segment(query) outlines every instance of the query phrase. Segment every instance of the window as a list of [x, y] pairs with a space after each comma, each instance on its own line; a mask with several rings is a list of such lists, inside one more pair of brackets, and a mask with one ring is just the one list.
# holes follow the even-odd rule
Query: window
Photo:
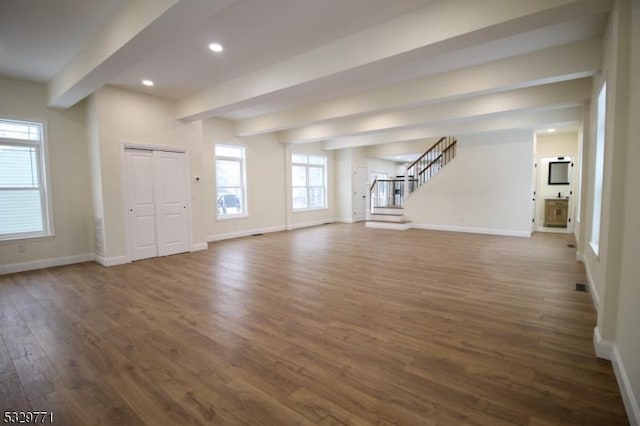
[[217, 217], [222, 218], [246, 216], [247, 212], [245, 195], [246, 191], [245, 164], [245, 148], [240, 146], [220, 145], [215, 145], [216, 171], [216, 182], [217, 194], [216, 199]]
[[296, 154], [292, 154], [292, 202], [293, 210], [314, 209], [326, 208], [326, 157], [320, 156]]
[[606, 82], [602, 88], [598, 96], [597, 105], [596, 138], [596, 153], [595, 160], [593, 216], [591, 234], [591, 240], [590, 244], [596, 255], [598, 255], [599, 249], [600, 223], [601, 219], [604, 159], [605, 129], [606, 117]]
[[0, 119], [0, 240], [8, 240], [47, 236], [52, 234], [49, 202], [47, 196], [47, 187], [44, 156], [45, 145], [43, 123]]
[[[582, 181], [583, 174], [582, 170], [584, 142], [583, 138], [584, 136], [583, 131], [581, 128], [579, 135], [578, 153], [577, 157], [579, 160], [578, 176], [577, 181], [579, 185], [578, 188], [582, 188], [583, 180]], [[582, 190], [578, 190], [577, 193], [576, 221], [577, 223], [581, 223], [581, 216], [582, 196], [583, 198]]]

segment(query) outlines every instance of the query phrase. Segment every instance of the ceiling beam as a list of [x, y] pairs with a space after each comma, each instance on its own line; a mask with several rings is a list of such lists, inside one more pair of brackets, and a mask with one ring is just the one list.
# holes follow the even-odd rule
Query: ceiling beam
[[280, 143], [303, 143], [327, 140], [347, 136], [423, 125], [451, 120], [471, 118], [517, 110], [576, 105], [580, 105], [591, 97], [591, 78], [581, 79], [485, 95], [399, 111], [388, 112], [331, 121], [279, 132]]
[[455, 98], [468, 97], [511, 89], [529, 87], [542, 84], [592, 76], [599, 72], [602, 62], [602, 39], [595, 39], [553, 48], [462, 69], [429, 76], [420, 79], [388, 86], [378, 89], [303, 106], [248, 119], [236, 121], [235, 132], [237, 136], [246, 136], [304, 126], [322, 121], [368, 113], [429, 104]]
[[[473, 120], [455, 120], [444, 123], [439, 123], [424, 127], [394, 130], [372, 134], [333, 139], [323, 142], [323, 148], [328, 150], [368, 146], [385, 146], [403, 142], [417, 141], [440, 137], [446, 135], [458, 135], [525, 128], [532, 129], [553, 126], [579, 125], [583, 118], [583, 106], [571, 106], [547, 110], [526, 110], [494, 115]], [[414, 153], [413, 151], [401, 152], [391, 150], [389, 155]]]
[[327, 44], [255, 72], [182, 99], [178, 103], [178, 119], [192, 120], [221, 115], [239, 109], [256, 105], [276, 95], [282, 96], [303, 86], [333, 76], [404, 54], [433, 55], [470, 46], [559, 23], [576, 17], [605, 12], [610, 5], [610, 0], [539, 0], [534, 2], [525, 0], [449, 0], [434, 3], [422, 9], [386, 22]]
[[217, 0], [209, 2], [198, 2], [174, 0], [131, 0], [101, 29], [87, 43], [84, 47], [49, 83], [49, 106], [68, 108], [100, 88], [124, 70], [137, 57], [147, 54], [162, 44], [162, 40], [170, 38], [176, 32], [184, 31], [215, 13], [235, 0]]

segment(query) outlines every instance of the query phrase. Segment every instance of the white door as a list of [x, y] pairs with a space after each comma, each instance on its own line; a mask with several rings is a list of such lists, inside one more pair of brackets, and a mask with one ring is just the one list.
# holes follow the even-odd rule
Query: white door
[[131, 261], [185, 252], [189, 251], [190, 243], [190, 218], [188, 200], [189, 189], [188, 185], [186, 155], [182, 153], [134, 149], [125, 149], [127, 207], [127, 238]]
[[537, 216], [537, 203], [538, 181], [538, 167], [534, 160], [534, 164], [532, 168], [532, 182], [531, 197], [532, 201], [531, 206], [531, 232], [532, 234], [536, 231], [537, 227], [537, 221], [539, 220]]
[[158, 254], [164, 256], [189, 251], [189, 223], [187, 191], [186, 158], [185, 153], [154, 151], [155, 182], [157, 220]]
[[128, 205], [127, 210], [127, 224], [128, 232], [127, 239], [132, 260], [138, 260], [158, 256], [158, 250], [156, 234], [156, 208], [154, 195], [153, 174], [153, 152], [145, 150], [125, 150], [126, 166], [126, 188]]
[[365, 167], [358, 167], [354, 169], [352, 182], [353, 188], [353, 220], [356, 222], [365, 220], [365, 216], [368, 190], [367, 185], [367, 176]]

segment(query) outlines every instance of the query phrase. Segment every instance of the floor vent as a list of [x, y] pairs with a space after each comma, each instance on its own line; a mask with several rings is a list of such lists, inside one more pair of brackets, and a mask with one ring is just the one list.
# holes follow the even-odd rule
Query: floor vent
[[575, 248], [575, 244], [570, 244], [572, 243], [566, 245], [568, 246], [566, 247], [571, 248]]
[[252, 236], [261, 236], [264, 234], [262, 233], [255, 233], [257, 234], [252, 234]]
[[585, 284], [579, 283], [575, 283], [575, 291], [582, 292], [587, 292], [587, 287]]

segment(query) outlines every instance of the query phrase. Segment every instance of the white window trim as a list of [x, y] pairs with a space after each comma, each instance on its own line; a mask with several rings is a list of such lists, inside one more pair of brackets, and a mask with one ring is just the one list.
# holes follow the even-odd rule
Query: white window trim
[[[594, 174], [593, 201], [592, 219], [589, 242], [592, 250], [597, 257], [599, 256], [599, 246], [602, 222], [604, 187], [604, 176], [606, 141], [606, 131], [607, 103], [608, 99], [607, 90], [607, 82], [604, 81], [598, 92], [596, 104], [595, 131], [595, 143]], [[603, 101], [601, 105], [601, 96], [604, 96]]]
[[43, 217], [43, 231], [34, 233], [8, 234], [4, 236], [0, 236], [0, 245], [11, 244], [22, 242], [40, 241], [55, 237], [51, 191], [51, 184], [48, 147], [48, 137], [47, 124], [45, 120], [18, 118], [20, 117], [0, 116], [0, 120], [15, 121], [39, 125], [41, 132], [41, 139], [38, 141], [0, 137], [0, 144], [19, 146], [34, 146], [38, 154], [38, 175], [41, 183], [40, 188]]
[[[224, 144], [214, 144], [214, 161], [216, 168], [215, 178], [214, 182], [215, 192], [214, 207], [215, 209], [216, 221], [224, 221], [240, 219], [246, 219], [249, 217], [247, 199], [247, 190], [246, 169], [247, 171], [246, 147], [242, 145]], [[217, 160], [233, 161], [240, 162], [241, 166], [241, 184], [242, 196], [243, 210], [241, 213], [229, 214], [223, 216], [218, 213], [217, 204], [218, 190], [219, 188], [217, 184]], [[215, 147], [217, 146], [227, 147], [235, 149], [241, 148], [243, 153], [242, 160], [236, 157], [222, 156], [215, 155]], [[236, 188], [226, 186], [224, 188]]]
[[[293, 198], [292, 199], [292, 212], [295, 213], [328, 210], [327, 165], [327, 157], [324, 155], [313, 154], [291, 153], [291, 161], [290, 172], [292, 175], [294, 166], [307, 167], [307, 172], [306, 176], [307, 180], [307, 185], [303, 187], [307, 189], [307, 202], [309, 199], [309, 188], [317, 188], [316, 186], [312, 187], [308, 184], [309, 175], [308, 170], [309, 167], [323, 167], [323, 183], [324, 195], [323, 206], [319, 207], [315, 207], [293, 208]], [[308, 156], [320, 157], [324, 158], [324, 165], [310, 164], [308, 162]], [[307, 157], [307, 163], [300, 163], [293, 160], [294, 156], [303, 156]], [[293, 188], [303, 188], [302, 186], [293, 186], [293, 178], [291, 184], [291, 196], [293, 197]]]

